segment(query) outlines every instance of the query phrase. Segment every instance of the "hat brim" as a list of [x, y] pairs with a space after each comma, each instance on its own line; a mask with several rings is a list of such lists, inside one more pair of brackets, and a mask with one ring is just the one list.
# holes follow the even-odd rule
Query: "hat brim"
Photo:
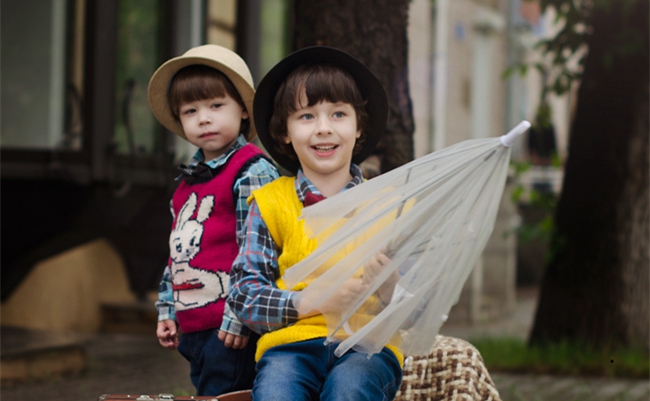
[[157, 119], [163, 126], [182, 138], [187, 139], [180, 122], [174, 116], [169, 103], [168, 92], [171, 82], [176, 73], [183, 68], [192, 65], [204, 65], [216, 69], [228, 77], [238, 91], [247, 110], [251, 123], [249, 132], [245, 138], [251, 142], [257, 135], [253, 120], [254, 116], [253, 109], [253, 104], [255, 93], [252, 77], [246, 63], [237, 54], [230, 50], [216, 45], [205, 45], [190, 49], [181, 56], [169, 60], [159, 67], [152, 76], [148, 88], [148, 98], [152, 111]]
[[273, 113], [275, 96], [284, 80], [299, 66], [312, 63], [328, 63], [340, 68], [350, 74], [356, 83], [366, 104], [366, 110], [369, 116], [369, 123], [365, 130], [366, 139], [363, 144], [363, 148], [352, 158], [352, 163], [359, 164], [372, 153], [385, 129], [388, 113], [388, 105], [384, 88], [372, 72], [357, 59], [342, 51], [334, 48], [323, 46], [314, 46], [301, 49], [292, 53], [275, 65], [264, 77], [257, 88], [254, 101], [254, 121], [260, 140], [271, 157], [284, 168], [293, 173], [297, 172], [300, 166], [299, 162], [277, 151], [269, 130], [269, 124]]

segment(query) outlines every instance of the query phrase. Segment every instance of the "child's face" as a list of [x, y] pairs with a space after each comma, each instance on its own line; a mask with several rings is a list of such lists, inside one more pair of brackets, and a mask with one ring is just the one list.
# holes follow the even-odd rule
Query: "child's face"
[[248, 113], [232, 98], [226, 94], [226, 96], [183, 103], [180, 107], [179, 112], [180, 121], [188, 141], [203, 150], [206, 161], [211, 160], [225, 153], [236, 140], [240, 131], [241, 120], [248, 118]]
[[323, 101], [312, 106], [307, 105], [308, 101], [303, 89], [296, 111], [287, 117], [287, 135], [284, 142], [291, 144], [299, 159], [303, 171], [311, 180], [314, 175], [325, 176], [338, 173], [348, 175], [356, 139], [360, 137], [360, 132], [357, 128], [357, 120], [355, 111], [353, 106], [347, 103], [332, 103], [328, 101]]

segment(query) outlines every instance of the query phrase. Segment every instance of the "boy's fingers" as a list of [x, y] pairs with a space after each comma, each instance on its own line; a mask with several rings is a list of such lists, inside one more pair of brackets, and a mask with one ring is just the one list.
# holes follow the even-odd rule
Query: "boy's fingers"
[[357, 292], [361, 289], [366, 285], [363, 280], [364, 279], [350, 279], [347, 281], [347, 285], [343, 288], [349, 291], [356, 292]]
[[390, 263], [390, 258], [388, 258], [385, 254], [381, 253], [376, 257], [381, 265], [386, 265]]
[[231, 348], [233, 344], [233, 342], [234, 336], [228, 333], [229, 334], [226, 334], [224, 341], [224, 345], [229, 348]]

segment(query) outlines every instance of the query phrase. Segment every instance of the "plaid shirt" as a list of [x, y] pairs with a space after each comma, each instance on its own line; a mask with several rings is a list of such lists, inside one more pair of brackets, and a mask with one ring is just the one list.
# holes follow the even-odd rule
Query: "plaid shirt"
[[[277, 170], [268, 160], [261, 158], [249, 166], [236, 180], [233, 186], [233, 191], [237, 199], [235, 207], [237, 221], [236, 225], [237, 241], [238, 246], [242, 245], [243, 234], [242, 230], [248, 213], [248, 207], [247, 200], [253, 191], [274, 180], [279, 177]], [[159, 287], [159, 295], [156, 303], [159, 321], [169, 319], [176, 320], [174, 308], [170, 266], [166, 266]], [[214, 170], [224, 165], [235, 152], [247, 144], [244, 136], [240, 135], [230, 149], [222, 155], [205, 163]], [[233, 334], [238, 334], [237, 329], [242, 326], [233, 317], [226, 305], [224, 315], [230, 316], [229, 321], [232, 321], [231, 328]], [[190, 161], [189, 165], [194, 166], [204, 161], [204, 154], [200, 148]]]
[[[249, 208], [249, 213], [246, 222], [246, 233], [238, 255], [233, 264], [230, 277], [230, 291], [228, 299], [229, 306], [242, 323], [254, 331], [261, 334], [282, 328], [298, 321], [298, 313], [293, 303], [295, 292], [279, 289], [276, 284], [279, 274], [277, 259], [278, 255], [277, 248], [261, 215], [254, 199]], [[295, 187], [298, 198], [303, 203], [307, 193], [321, 194], [299, 169], [295, 182]], [[352, 164], [350, 172], [353, 178], [342, 191], [349, 189], [364, 181], [360, 167]], [[225, 318], [221, 329], [230, 332], [229, 323]]]

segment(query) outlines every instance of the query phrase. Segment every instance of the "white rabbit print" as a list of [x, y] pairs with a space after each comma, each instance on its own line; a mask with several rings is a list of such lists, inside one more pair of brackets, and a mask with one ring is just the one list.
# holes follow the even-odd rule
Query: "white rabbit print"
[[214, 196], [209, 195], [202, 198], [196, 217], [192, 220], [197, 204], [198, 198], [196, 193], [192, 193], [181, 209], [175, 226], [170, 236], [170, 248], [173, 295], [177, 310], [182, 310], [200, 307], [227, 296], [228, 274], [220, 271], [216, 272], [206, 270], [190, 265], [191, 260], [199, 253], [204, 230], [203, 222], [209, 217], [214, 205]]

